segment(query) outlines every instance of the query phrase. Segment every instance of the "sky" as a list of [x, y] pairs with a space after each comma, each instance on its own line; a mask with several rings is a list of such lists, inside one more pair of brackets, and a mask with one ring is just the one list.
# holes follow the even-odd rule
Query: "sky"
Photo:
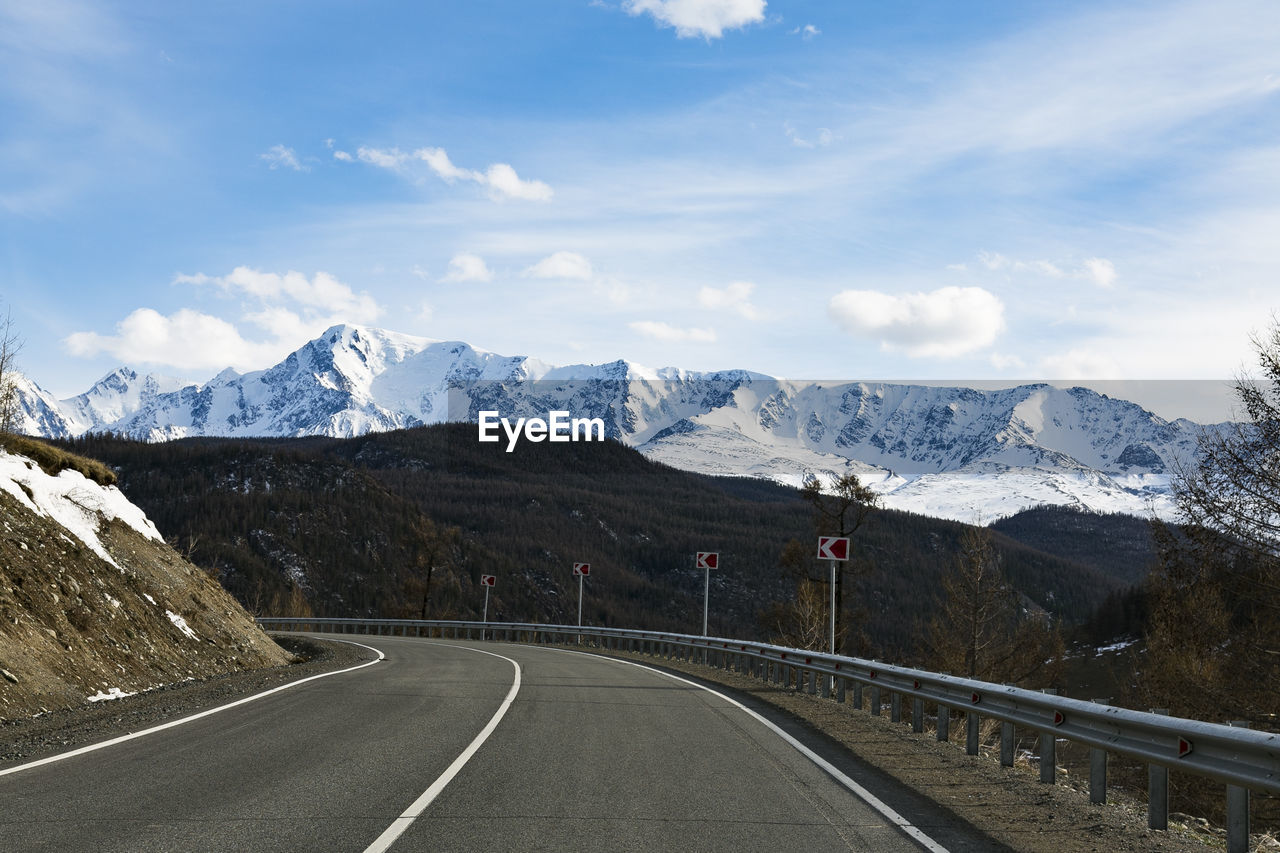
[[[866, 2], [847, 0], [470, 0], [466, 3], [310, 0], [197, 3], [0, 0], [0, 300], [24, 341], [19, 367], [59, 398], [78, 394], [119, 364], [202, 382], [224, 368], [265, 369], [335, 322], [359, 323], [563, 365], [627, 359], [652, 368], [747, 369], [789, 379], [1014, 382], [1164, 380], [1156, 387], [1216, 389], [1255, 363], [1249, 336], [1267, 331], [1280, 304], [1280, 10], [1274, 0], [1191, 2]], [[1161, 414], [1212, 418], [1177, 391]]]

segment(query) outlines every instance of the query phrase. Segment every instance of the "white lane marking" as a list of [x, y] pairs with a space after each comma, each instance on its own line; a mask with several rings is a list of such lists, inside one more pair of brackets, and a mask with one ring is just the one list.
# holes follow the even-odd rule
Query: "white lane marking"
[[865, 802], [931, 853], [949, 853], [948, 849], [942, 846], [865, 788], [768, 719], [729, 696], [709, 687], [641, 663], [581, 651], [533, 646], [544, 650], [582, 655], [637, 667], [708, 692], [731, 704], [750, 716], [772, 731], [826, 772], [834, 779]]
[[428, 643], [435, 645], [472, 651], [504, 660], [513, 665], [515, 673], [512, 686], [495, 714], [491, 718], [488, 723], [466, 748], [432, 784], [366, 849], [364, 853], [383, 853], [398, 839], [455, 777], [494, 731], [512, 704], [521, 686], [521, 667], [516, 661], [501, 655], [475, 648], [445, 643]]
[[87, 746], [6, 769], [0, 770], [0, 777], [71, 758], [182, 725], [223, 711], [255, 701], [285, 690], [316, 680], [355, 671], [379, 663], [385, 659], [385, 655], [379, 650], [363, 644], [348, 640], [332, 640], [336, 642], [346, 642], [375, 652], [378, 656], [376, 660], [333, 672], [323, 673], [292, 682], [236, 701], [146, 729]]

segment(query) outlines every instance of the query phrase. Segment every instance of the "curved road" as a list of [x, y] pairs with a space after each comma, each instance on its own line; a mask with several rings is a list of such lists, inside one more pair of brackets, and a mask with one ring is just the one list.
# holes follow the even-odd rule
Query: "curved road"
[[905, 832], [742, 707], [699, 687], [632, 664], [555, 648], [370, 636], [361, 640], [387, 655], [382, 663], [320, 679], [134, 740], [0, 776], [0, 848], [18, 851], [424, 851], [568, 850], [573, 851], [989, 850], [996, 846], [949, 814], [899, 789], [808, 735], [809, 745], [890, 805], [912, 827]]

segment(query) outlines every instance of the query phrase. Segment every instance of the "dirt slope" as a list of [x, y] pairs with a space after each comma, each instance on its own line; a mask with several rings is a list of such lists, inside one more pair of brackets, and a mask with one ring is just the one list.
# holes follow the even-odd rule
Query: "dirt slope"
[[219, 585], [164, 544], [150, 522], [113, 487], [100, 485], [69, 469], [51, 475], [26, 458], [0, 451], [0, 719], [11, 719], [194, 678], [284, 663], [290, 659]]

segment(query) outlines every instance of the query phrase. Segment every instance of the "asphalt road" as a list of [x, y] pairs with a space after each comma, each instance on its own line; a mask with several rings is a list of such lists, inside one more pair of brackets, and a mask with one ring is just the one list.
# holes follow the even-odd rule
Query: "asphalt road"
[[924, 847], [746, 710], [700, 688], [627, 663], [551, 648], [380, 637], [361, 639], [386, 654], [385, 662], [318, 680], [189, 723], [78, 756], [0, 776], [0, 849], [16, 851], [352, 851], [491, 851], [514, 850], [617, 851], [914, 851], [923, 849], [984, 850], [993, 846], [946, 812], [900, 790], [808, 735], [809, 745], [896, 810], [926, 840]]

